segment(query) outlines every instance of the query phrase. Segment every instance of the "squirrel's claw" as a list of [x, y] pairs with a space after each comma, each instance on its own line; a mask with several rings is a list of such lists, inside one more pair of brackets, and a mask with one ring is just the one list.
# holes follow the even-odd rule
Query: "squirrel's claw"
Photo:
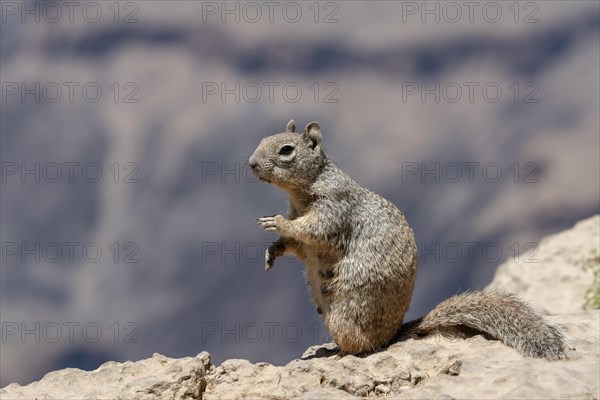
[[265, 257], [265, 271], [267, 271], [271, 269], [274, 265], [275, 259], [276, 258], [274, 254], [272, 253], [271, 248], [269, 248], [266, 250]]
[[277, 232], [278, 225], [277, 218], [279, 216], [267, 216], [269, 217], [265, 217], [259, 218], [257, 220], [257, 224], [263, 229], [268, 232]]
[[267, 271], [271, 269], [274, 265], [276, 258], [281, 256], [285, 254], [285, 245], [281, 239], [271, 244], [267, 249], [265, 255], [265, 270]]

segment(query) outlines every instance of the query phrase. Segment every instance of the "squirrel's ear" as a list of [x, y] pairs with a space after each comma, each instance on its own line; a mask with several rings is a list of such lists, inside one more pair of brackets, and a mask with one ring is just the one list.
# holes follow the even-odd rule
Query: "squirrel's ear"
[[312, 142], [312, 147], [313, 149], [321, 144], [322, 139], [321, 128], [319, 122], [314, 121], [305, 126], [303, 136], [308, 139]]
[[285, 133], [295, 133], [296, 129], [296, 126], [294, 121], [293, 119], [289, 121], [286, 127]]

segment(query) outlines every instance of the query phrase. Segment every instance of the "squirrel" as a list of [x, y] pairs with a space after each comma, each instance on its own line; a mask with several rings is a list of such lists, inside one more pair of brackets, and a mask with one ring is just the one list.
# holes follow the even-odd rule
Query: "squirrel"
[[500, 340], [525, 356], [557, 360], [565, 358], [565, 343], [562, 333], [515, 295], [502, 291], [480, 291], [463, 293], [445, 300], [423, 317], [403, 324], [404, 316], [408, 309], [415, 281], [418, 262], [417, 247], [413, 232], [402, 212], [391, 202], [360, 186], [329, 159], [323, 149], [321, 128], [318, 122], [310, 122], [300, 135], [292, 119], [287, 125], [285, 132], [264, 138], [249, 159], [249, 166], [259, 180], [283, 189], [289, 196], [289, 213], [287, 218], [281, 215], [258, 218], [257, 223], [264, 231], [277, 233], [281, 236], [267, 248], [265, 255], [265, 270], [271, 269], [277, 257], [290, 253], [305, 262], [305, 276], [312, 299], [327, 329], [342, 354], [368, 354], [403, 338], [417, 338], [432, 333], [463, 337], [481, 333], [487, 338]]

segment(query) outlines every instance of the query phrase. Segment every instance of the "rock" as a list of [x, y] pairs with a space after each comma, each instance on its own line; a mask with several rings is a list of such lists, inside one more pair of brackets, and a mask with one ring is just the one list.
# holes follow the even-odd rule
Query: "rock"
[[150, 359], [126, 363], [107, 362], [92, 372], [71, 368], [49, 373], [39, 381], [23, 386], [12, 384], [0, 390], [0, 399], [247, 399], [333, 399], [381, 397], [396, 399], [513, 398], [600, 398], [598, 372], [600, 368], [599, 311], [581, 311], [587, 288], [592, 284], [593, 274], [583, 269], [579, 260], [588, 258], [598, 250], [600, 217], [596, 216], [577, 224], [573, 229], [551, 236], [543, 241], [536, 256], [539, 263], [505, 263], [499, 269], [491, 285], [521, 294], [539, 308], [559, 314], [547, 318], [565, 334], [568, 348], [566, 360], [554, 362], [523, 357], [513, 349], [478, 335], [468, 339], [450, 339], [434, 335], [419, 340], [411, 339], [399, 342], [368, 356], [340, 356], [334, 343], [312, 346], [301, 357], [281, 366], [238, 359], [227, 360], [219, 366], [212, 366], [208, 352], [192, 357], [173, 359], [156, 354]]
[[365, 357], [335, 356], [294, 360], [281, 368], [266, 364], [253, 364], [243, 360], [229, 360], [206, 376], [209, 383], [203, 399], [304, 398], [333, 398], [386, 396], [390, 398], [553, 398], [561, 397], [598, 398], [599, 385], [596, 372], [600, 369], [598, 327], [600, 323], [600, 313], [596, 310], [569, 315], [552, 316], [548, 318], [565, 333], [569, 348], [567, 361], [553, 362], [538, 359], [524, 358], [498, 341], [487, 341], [479, 335], [467, 340], [455, 340], [434, 336], [419, 340], [411, 339], [394, 344], [385, 350]]
[[375, 388], [375, 391], [377, 395], [384, 394], [384, 395], [390, 392], [391, 391], [389, 387], [385, 385], [381, 384]]
[[208, 352], [203, 352], [194, 357], [189, 357], [178, 359], [169, 358], [156, 353], [150, 358], [135, 362], [128, 361], [124, 363], [110, 362], [104, 363], [97, 369], [93, 371], [85, 371], [73, 368], [69, 368], [48, 373], [40, 381], [24, 386], [16, 384], [11, 384], [0, 390], [0, 399], [113, 399], [160, 400], [165, 399], [199, 399], [206, 386], [205, 376], [211, 367], [210, 358]]
[[600, 214], [579, 222], [571, 229], [546, 237], [540, 242], [539, 247], [533, 254], [520, 256], [517, 263], [511, 258], [499, 266], [493, 279], [488, 288], [502, 288], [515, 293], [531, 303], [539, 310], [552, 314], [578, 312], [584, 310], [585, 299], [587, 290], [593, 285], [600, 285], [594, 278], [591, 268], [584, 268], [584, 264], [592, 262], [595, 268], [599, 268], [598, 261], [600, 242]]

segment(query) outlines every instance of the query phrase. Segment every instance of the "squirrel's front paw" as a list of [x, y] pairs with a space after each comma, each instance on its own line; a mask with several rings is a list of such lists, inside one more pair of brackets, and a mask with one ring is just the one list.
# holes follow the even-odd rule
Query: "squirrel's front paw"
[[283, 255], [285, 251], [285, 245], [281, 241], [277, 241], [270, 245], [267, 249], [265, 255], [265, 270], [267, 271], [272, 268], [277, 257], [279, 257]]
[[273, 251], [272, 250], [272, 246], [271, 246], [266, 250], [265, 257], [265, 271], [267, 271], [271, 269], [274, 265], [274, 264], [276, 257]]
[[282, 223], [285, 219], [283, 216], [279, 215], [272, 216], [259, 218], [257, 220], [258, 225], [266, 231], [271, 232], [279, 232], [279, 228], [280, 228]]

